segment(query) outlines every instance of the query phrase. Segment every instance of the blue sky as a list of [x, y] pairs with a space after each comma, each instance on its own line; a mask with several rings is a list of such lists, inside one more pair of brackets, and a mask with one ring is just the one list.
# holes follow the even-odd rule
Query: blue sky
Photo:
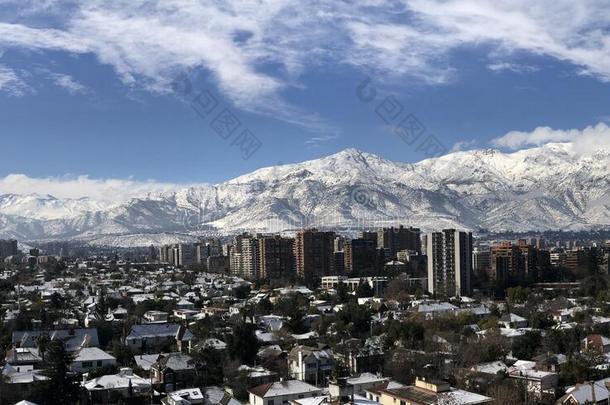
[[[15, 174], [67, 182], [84, 175], [99, 182], [115, 178], [171, 184], [219, 182], [264, 166], [308, 160], [353, 147], [397, 161], [419, 161], [427, 156], [399, 138], [374, 110], [389, 95], [441, 142], [445, 150], [499, 147], [507, 151], [555, 140], [571, 140], [587, 128], [610, 120], [610, 12], [603, 2], [538, 1], [535, 5], [522, 1], [363, 0], [358, 2], [318, 1], [220, 1], [168, 0], [163, 2], [129, 1], [102, 2], [0, 0], [0, 136], [2, 140], [0, 179]], [[215, 132], [211, 123], [216, 114], [227, 109], [241, 124], [227, 140]], [[193, 99], [203, 91], [215, 98], [217, 107], [204, 119], [192, 109]], [[236, 136], [247, 128], [261, 146], [245, 160]], [[357, 97], [357, 88], [368, 76], [377, 93], [376, 99], [367, 104]], [[172, 84], [187, 76], [191, 92], [173, 91]], [[18, 189], [14, 175], [12, 189], [0, 180], [0, 192]], [[38, 183], [18, 183], [24, 189]]]

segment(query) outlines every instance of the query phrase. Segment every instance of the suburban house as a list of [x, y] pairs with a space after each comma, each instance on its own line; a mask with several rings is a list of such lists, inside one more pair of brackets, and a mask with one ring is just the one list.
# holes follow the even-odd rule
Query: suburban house
[[117, 402], [121, 398], [138, 398], [149, 397], [151, 392], [151, 384], [149, 380], [134, 374], [131, 368], [121, 368], [120, 373], [113, 375], [107, 375], [103, 376], [83, 382], [82, 386], [88, 391], [90, 401], [93, 403], [112, 403]]
[[196, 372], [195, 367], [190, 356], [178, 352], [178, 353], [161, 354], [158, 359], [151, 367], [150, 376], [154, 385], [164, 392], [171, 392], [177, 390], [186, 388], [191, 386], [195, 378]]
[[83, 373], [87, 372], [94, 368], [108, 366], [117, 364], [116, 358], [101, 349], [94, 347], [86, 347], [79, 350], [71, 365], [72, 371]]
[[557, 404], [568, 405], [600, 404], [606, 404], [610, 403], [610, 378], [606, 378], [601, 380], [588, 382], [569, 387], [566, 390], [566, 394], [557, 400]]
[[318, 385], [325, 383], [331, 373], [334, 361], [332, 350], [328, 348], [318, 349], [306, 346], [295, 346], [290, 352], [288, 357], [289, 369], [290, 375], [299, 380]]
[[509, 329], [516, 329], [523, 328], [527, 327], [527, 319], [524, 318], [512, 313], [503, 315], [499, 320], [498, 323], [501, 327]]
[[610, 339], [601, 335], [597, 334], [591, 334], [582, 340], [582, 346], [583, 350], [594, 350], [600, 353], [610, 353]]
[[185, 327], [181, 325], [172, 323], [166, 323], [160, 324], [155, 323], [147, 324], [133, 325], [129, 334], [125, 339], [125, 344], [131, 349], [134, 354], [147, 353], [170, 352], [174, 344], [178, 351], [182, 351], [186, 349], [191, 350], [191, 343], [194, 338], [193, 334]]
[[491, 403], [494, 399], [482, 395], [454, 388], [444, 381], [436, 381], [417, 378], [414, 386], [409, 386], [401, 388], [389, 389], [381, 390], [380, 404], [385, 405], [422, 405], [451, 404], [469, 405]]
[[297, 380], [284, 381], [265, 384], [249, 389], [249, 403], [252, 405], [284, 405], [289, 403], [289, 401], [293, 400], [318, 396], [322, 394], [322, 390], [305, 382]]
[[64, 346], [67, 351], [74, 351], [79, 350], [83, 347], [99, 347], [98, 333], [96, 328], [83, 328], [79, 329], [63, 329], [44, 331], [40, 330], [36, 331], [15, 331], [12, 335], [12, 343], [14, 347], [18, 347], [37, 348], [41, 337], [48, 338], [49, 341], [59, 340], [63, 342]]

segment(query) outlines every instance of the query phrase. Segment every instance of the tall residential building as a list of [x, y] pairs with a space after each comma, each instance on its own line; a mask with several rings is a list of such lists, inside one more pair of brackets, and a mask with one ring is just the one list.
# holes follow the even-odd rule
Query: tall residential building
[[335, 273], [334, 264], [334, 241], [336, 236], [334, 232], [324, 232], [313, 229], [300, 230], [296, 235], [294, 247], [297, 274], [302, 277], [311, 279], [327, 275], [332, 275]]
[[259, 238], [260, 272], [260, 278], [269, 279], [280, 279], [288, 276], [293, 273], [295, 265], [294, 250], [294, 239], [281, 237], [279, 234], [272, 236], [263, 236]]
[[508, 241], [491, 246], [491, 269], [490, 274], [491, 278], [495, 283], [498, 288], [505, 288], [509, 286], [518, 284], [523, 281], [525, 274], [525, 266], [524, 259], [519, 247]]
[[230, 252], [230, 270], [233, 275], [251, 279], [258, 277], [259, 273], [260, 259], [258, 238], [247, 233], [245, 233], [236, 237], [234, 245]]
[[243, 270], [243, 261], [242, 254], [238, 252], [234, 249], [231, 249], [229, 257], [229, 262], [230, 274], [237, 277], [241, 277]]
[[346, 241], [344, 248], [345, 253], [344, 260], [345, 272], [350, 275], [357, 276], [365, 276], [376, 275], [378, 268], [378, 259], [376, 243], [373, 239], [364, 239], [360, 238]]
[[159, 248], [159, 259], [161, 263], [168, 263], [174, 266], [181, 267], [192, 265], [195, 261], [196, 252], [195, 249], [195, 245], [191, 244], [173, 244], [169, 245], [164, 245]]
[[195, 246], [192, 244], [177, 244], [177, 261], [174, 265], [182, 267], [192, 265], [195, 261]]
[[474, 248], [473, 253], [473, 260], [472, 258], [473, 266], [473, 270], [477, 273], [484, 272], [488, 272], [491, 267], [491, 253], [489, 247], [480, 247]]
[[402, 225], [397, 228], [393, 227], [380, 229], [377, 233], [377, 246], [381, 248], [389, 249], [390, 257], [392, 259], [396, 258], [397, 252], [403, 250], [413, 250], [421, 253], [421, 232], [419, 228], [411, 228], [413, 227], [406, 228]]
[[0, 240], [0, 258], [3, 258], [16, 255], [18, 254], [18, 245], [17, 240]]
[[336, 251], [333, 253], [334, 259], [334, 270], [335, 274], [340, 275], [346, 274], [345, 273], [345, 251]]
[[458, 231], [454, 229], [446, 229], [439, 232], [428, 233], [427, 242], [428, 270], [428, 289], [430, 293], [434, 294], [438, 297], [446, 298], [456, 296], [469, 295], [471, 291], [472, 255], [472, 233]]

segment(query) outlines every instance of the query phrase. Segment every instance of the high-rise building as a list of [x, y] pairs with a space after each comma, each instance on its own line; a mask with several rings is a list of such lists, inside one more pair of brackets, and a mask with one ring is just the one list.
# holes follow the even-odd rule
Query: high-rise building
[[367, 276], [376, 275], [378, 268], [378, 260], [376, 242], [371, 239], [364, 239], [360, 238], [346, 241], [344, 248], [345, 254], [344, 258], [345, 270], [347, 274], [354, 276]]
[[272, 236], [263, 236], [259, 238], [260, 272], [260, 278], [269, 279], [280, 279], [288, 276], [294, 272], [295, 263], [294, 252], [294, 239], [281, 237], [279, 234]]
[[363, 231], [362, 234], [361, 239], [370, 240], [374, 241], [376, 247], [377, 247], [378, 237], [378, 232], [374, 231]]
[[161, 263], [167, 263], [178, 267], [182, 267], [192, 265], [195, 261], [196, 250], [195, 249], [195, 245], [191, 244], [175, 244], [171, 245], [164, 245], [159, 248], [159, 259]]
[[243, 270], [243, 261], [242, 254], [231, 248], [229, 259], [230, 274], [237, 277], [241, 277]]
[[217, 256], [211, 256], [207, 257], [206, 262], [206, 267], [208, 272], [215, 273], [225, 273], [229, 272], [230, 267], [229, 256], [219, 255]]
[[316, 278], [327, 275], [332, 275], [335, 273], [334, 266], [334, 241], [336, 236], [334, 232], [324, 232], [313, 229], [300, 230], [296, 235], [294, 247], [297, 274], [308, 279]]
[[377, 233], [377, 246], [381, 248], [385, 248], [389, 250], [390, 258], [395, 259], [398, 251], [403, 250], [413, 250], [421, 253], [421, 232], [419, 228], [411, 228], [413, 227], [406, 228], [402, 225], [397, 228], [393, 227], [380, 229]]
[[524, 258], [519, 247], [509, 241], [496, 244], [491, 247], [491, 269], [490, 274], [491, 278], [495, 283], [498, 288], [505, 288], [512, 285], [516, 285], [520, 283], [524, 280], [525, 272], [525, 263]]
[[177, 261], [175, 264], [176, 266], [183, 267], [191, 265], [195, 262], [195, 246], [192, 244], [177, 244]]
[[17, 240], [0, 240], [0, 258], [3, 258], [16, 255], [19, 253], [18, 248], [18, 244]]
[[471, 291], [472, 255], [472, 234], [469, 232], [463, 232], [452, 229], [446, 229], [439, 232], [428, 233], [427, 244], [428, 268], [428, 289], [430, 293], [434, 294], [438, 297], [446, 298], [456, 296], [469, 295]]
[[482, 248], [478, 247], [473, 249], [473, 269], [476, 273], [487, 272], [491, 269], [491, 253], [489, 247]]
[[334, 259], [334, 270], [335, 274], [340, 275], [346, 274], [345, 273], [345, 251], [336, 251], [333, 253]]
[[259, 273], [260, 259], [258, 238], [247, 233], [245, 233], [236, 237], [234, 245], [230, 252], [230, 270], [233, 275], [251, 279], [258, 277]]

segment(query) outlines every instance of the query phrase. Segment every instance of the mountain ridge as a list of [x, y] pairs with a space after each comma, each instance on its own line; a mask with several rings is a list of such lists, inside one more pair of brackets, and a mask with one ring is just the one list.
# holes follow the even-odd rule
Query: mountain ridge
[[256, 232], [291, 232], [303, 226], [334, 228], [350, 231], [400, 223], [428, 229], [451, 227], [497, 231], [516, 230], [588, 229], [610, 226], [610, 151], [603, 149], [589, 155], [577, 154], [569, 143], [554, 143], [510, 153], [489, 149], [457, 152], [411, 164], [391, 161], [370, 153], [350, 148], [328, 156], [303, 162], [262, 168], [218, 184], [184, 188], [176, 191], [154, 192], [122, 202], [103, 203], [87, 199], [60, 199], [52, 196], [0, 195], [0, 237], [13, 237], [21, 240], [60, 239], [106, 240], [111, 237], [133, 241], [128, 235], [165, 234], [187, 235], [224, 234], [248, 230]]

